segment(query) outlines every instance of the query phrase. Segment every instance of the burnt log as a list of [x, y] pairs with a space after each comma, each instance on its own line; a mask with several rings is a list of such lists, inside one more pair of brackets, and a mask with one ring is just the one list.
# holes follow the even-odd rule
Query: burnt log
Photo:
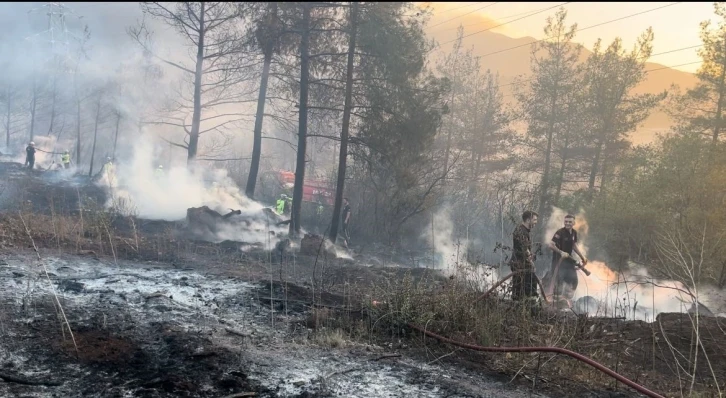
[[301, 241], [300, 248], [300, 254], [304, 255], [313, 256], [320, 256], [327, 257], [336, 258], [336, 254], [334, 249], [331, 245], [327, 245], [323, 237], [318, 235], [312, 234], [305, 234]]
[[217, 241], [218, 234], [225, 231], [229, 232], [230, 228], [246, 230], [254, 228], [256, 232], [264, 231], [264, 226], [279, 226], [290, 222], [288, 220], [284, 220], [269, 208], [264, 208], [259, 211], [246, 212], [232, 209], [224, 215], [206, 206], [188, 209], [186, 219], [187, 227], [187, 231], [198, 238], [209, 241]]

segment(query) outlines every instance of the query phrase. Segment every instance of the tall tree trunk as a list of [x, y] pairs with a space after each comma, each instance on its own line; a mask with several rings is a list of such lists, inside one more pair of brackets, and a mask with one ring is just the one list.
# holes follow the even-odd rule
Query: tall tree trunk
[[188, 160], [187, 165], [193, 164], [197, 154], [200, 128], [201, 114], [201, 90], [203, 70], [205, 34], [205, 12], [206, 4], [201, 2], [199, 21], [199, 36], [197, 46], [196, 66], [194, 78], [194, 96], [193, 100], [194, 104], [191, 130], [189, 139], [188, 152]]
[[566, 167], [567, 157], [567, 152], [569, 141], [566, 137], [562, 152], [560, 169], [558, 175], [558, 183], [556, 193], [554, 200], [554, 204], [558, 203], [560, 198], [563, 184], [564, 175]]
[[[267, 36], [264, 51], [264, 59], [263, 68], [260, 85], [253, 137], [253, 147], [249, 173], [245, 192], [247, 197], [254, 198], [254, 193], [259, 170], [259, 166], [261, 154], [262, 131], [265, 105], [269, 74], [274, 46], [274, 39]], [[277, 2], [272, 2], [270, 12], [270, 24], [274, 24], [277, 18]]]
[[467, 198], [467, 202], [472, 203], [476, 195], [478, 180], [480, 174], [481, 156], [481, 152], [479, 151], [479, 147], [480, 143], [475, 143], [472, 152], [471, 156], [471, 160], [473, 167], [471, 167], [472, 172], [471, 172], [468, 189]]
[[[713, 135], [712, 139], [714, 144], [718, 142], [718, 139], [720, 134], [722, 114], [723, 109], [722, 108], [726, 86], [726, 51], [724, 51], [724, 59], [722, 65], [722, 69], [721, 74], [719, 80], [719, 85], [717, 107], [715, 118], [716, 118], [714, 128]], [[726, 35], [724, 38], [724, 44], [726, 47]]]
[[12, 100], [10, 88], [8, 86], [6, 93], [7, 93], [6, 116], [6, 123], [5, 127], [6, 131], [6, 148], [10, 148], [10, 139], [11, 129], [10, 131], [11, 120]]
[[97, 140], [97, 136], [100, 114], [101, 106], [101, 102], [102, 96], [99, 94], [97, 105], [97, 111], [95, 119], [94, 131], [94, 135], [91, 153], [89, 172], [89, 178], [92, 174], [94, 163], [95, 152]]
[[57, 72], [54, 72], [53, 77], [52, 99], [51, 100], [51, 112], [50, 116], [49, 127], [47, 135], [50, 136], [53, 132], [54, 123], [56, 114], [56, 110], [57, 88]]
[[112, 154], [112, 158], [115, 159], [116, 155], [116, 151], [119, 132], [119, 128], [121, 119], [121, 114], [118, 110], [116, 113], [117, 118], [116, 122], [114, 138], [114, 142]]
[[444, 174], [445, 176], [448, 172], [451, 144], [452, 138], [452, 134], [454, 119], [454, 111], [453, 113], [454, 106], [455, 96], [456, 80], [456, 64], [458, 59], [459, 51], [461, 47], [461, 41], [457, 41], [454, 45], [456, 49], [456, 54], [454, 60], [454, 64], [452, 67], [453, 74], [452, 79], [451, 95], [450, 104], [451, 102], [450, 109], [449, 119], [450, 121], [447, 136], [446, 147], [444, 161]]
[[36, 111], [38, 91], [37, 84], [37, 78], [38, 77], [34, 76], [33, 81], [33, 92], [31, 106], [31, 122], [29, 134], [29, 141], [33, 141], [34, 136], [35, 122]]
[[449, 117], [450, 117], [449, 128], [448, 128], [446, 145], [444, 163], [444, 175], [448, 174], [449, 162], [450, 153], [451, 147], [452, 135], [454, 120], [454, 113], [453, 108], [455, 97], [455, 83], [452, 86], [451, 98], [450, 103], [451, 103]]
[[76, 134], [77, 132], [76, 143], [76, 167], [80, 167], [81, 161], [81, 103], [80, 94], [76, 91], [77, 103], [77, 115], [76, 125], [77, 129]]
[[603, 149], [603, 142], [600, 140], [598, 140], [598, 145], [597, 143], [595, 155], [592, 162], [591, 167], [588, 185], [588, 189], [590, 193], [590, 201], [594, 193], [594, 189], [595, 185], [596, 177], [598, 173], [601, 154]]
[[335, 200], [329, 235], [331, 242], [336, 242], [344, 191], [347, 162], [347, 151], [352, 104], [352, 92], [354, 65], [354, 57], [356, 44], [357, 26], [357, 21], [359, 2], [351, 2], [349, 42], [348, 50], [344, 110], [342, 123], [341, 138]]
[[305, 169], [307, 131], [308, 111], [307, 105], [308, 101], [309, 59], [309, 42], [311, 5], [308, 3], [303, 3], [302, 35], [301, 39], [300, 50], [301, 63], [300, 82], [299, 113], [299, 127], [296, 165], [290, 228], [290, 235], [294, 237], [298, 236], [301, 228], [301, 221], [300, 219]]
[[556, 108], [558, 96], [557, 85], [555, 87], [550, 106], [550, 118], [547, 133], [547, 143], [545, 157], [544, 169], [541, 184], [539, 211], [540, 216], [542, 219], [546, 218], [545, 211], [548, 203], [549, 183], [549, 177], [551, 165], [551, 155], [554, 131], [554, 127], [556, 119]]
[[606, 144], [603, 148], [603, 157], [602, 155], [603, 160], [600, 169], [601, 178], [599, 190], [600, 194], [604, 194], [606, 186], [608, 182], [608, 178], [607, 175], [609, 171], [609, 167], [611, 163], [615, 163], [613, 159], [608, 154], [610, 148]]

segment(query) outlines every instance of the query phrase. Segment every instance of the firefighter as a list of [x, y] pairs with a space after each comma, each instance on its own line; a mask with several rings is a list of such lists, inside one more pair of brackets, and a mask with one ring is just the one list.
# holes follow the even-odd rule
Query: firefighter
[[155, 177], [158, 178], [162, 178], [164, 175], [163, 165], [159, 165], [158, 168], [155, 169]]
[[536, 300], [538, 294], [537, 291], [538, 286], [534, 263], [534, 255], [532, 251], [532, 243], [530, 235], [531, 230], [536, 224], [538, 220], [538, 213], [528, 210], [522, 213], [522, 223], [516, 227], [513, 233], [513, 238], [512, 255], [509, 264], [511, 269], [514, 274], [512, 278], [512, 299], [516, 301], [526, 300], [531, 301]]
[[35, 155], [36, 151], [35, 144], [32, 140], [26, 148], [26, 157], [25, 164], [23, 164], [29, 168], [27, 169], [33, 169], [35, 161]]
[[70, 167], [71, 158], [70, 155], [69, 150], [65, 150], [63, 154], [61, 156], [61, 162], [63, 166], [65, 169], [69, 169]]
[[277, 200], [276, 205], [276, 211], [279, 215], [283, 215], [285, 213], [286, 201], [287, 196], [285, 194], [281, 194], [279, 199]]
[[[547, 287], [559, 295], [563, 295], [563, 287], [569, 288], [565, 295], [569, 300], [572, 293], [577, 289], [578, 283], [578, 279], [576, 267], [576, 263], [572, 257], [573, 250], [578, 255], [584, 266], [588, 262], [587, 258], [583, 255], [578, 246], [578, 232], [573, 228], [575, 223], [575, 216], [568, 214], [564, 220], [564, 227], [556, 231], [548, 245], [552, 252], [552, 259], [551, 268], [547, 278], [549, 282], [547, 286], [554, 283], [554, 289]], [[561, 286], [564, 282], [567, 286]]]

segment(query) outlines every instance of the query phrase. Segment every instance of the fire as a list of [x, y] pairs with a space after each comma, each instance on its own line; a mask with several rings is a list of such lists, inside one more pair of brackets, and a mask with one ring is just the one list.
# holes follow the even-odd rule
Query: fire
[[[586, 267], [591, 273], [590, 277], [578, 271], [578, 286], [574, 293], [573, 301], [588, 302], [588, 311], [591, 315], [602, 316], [623, 316], [630, 319], [637, 319], [652, 321], [659, 312], [684, 312], [689, 310], [695, 301], [693, 295], [697, 289], [690, 289], [678, 281], [659, 280], [650, 276], [646, 268], [633, 264], [627, 269], [619, 273], [611, 269], [604, 261], [589, 261]], [[578, 232], [580, 250], [587, 256], [587, 248], [589, 225], [584, 210], [575, 214], [575, 228]], [[566, 211], [554, 207], [552, 215], [546, 227], [545, 242], [547, 243], [556, 230], [562, 227]]]

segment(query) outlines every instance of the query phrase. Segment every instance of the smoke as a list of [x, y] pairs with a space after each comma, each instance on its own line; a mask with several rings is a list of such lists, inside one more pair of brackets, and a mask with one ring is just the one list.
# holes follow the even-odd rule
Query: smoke
[[456, 275], [481, 287], [488, 285], [496, 281], [497, 273], [482, 266], [470, 262], [468, 257], [469, 247], [472, 242], [466, 239], [456, 239], [454, 225], [449, 207], [444, 207], [433, 213], [432, 225], [422, 231], [421, 236], [431, 247], [434, 255], [432, 261], [434, 268], [441, 270], [443, 274], [448, 276]]
[[189, 208], [207, 206], [223, 215], [233, 209], [241, 211], [240, 218], [248, 221], [237, 226], [220, 225], [216, 235], [217, 241], [228, 240], [252, 243], [276, 244], [278, 239], [269, 237], [273, 231], [275, 236], [285, 232], [285, 226], [268, 225], [266, 218], [262, 211], [265, 206], [246, 197], [239, 189], [223, 169], [210, 169], [199, 167], [191, 171], [184, 166], [173, 166], [158, 172], [158, 153], [155, 149], [152, 137], [148, 134], [143, 134], [134, 142], [132, 154], [128, 159], [123, 159], [110, 168], [104, 167], [101, 171], [97, 184], [107, 189], [110, 194], [106, 206], [110, 208], [123, 205], [137, 216], [145, 219], [174, 221], [184, 219]]
[[[624, 317], [652, 322], [659, 313], [668, 312], [685, 312], [690, 310], [696, 301], [691, 295], [697, 296], [700, 302], [709, 303], [708, 297], [714, 289], [707, 287], [689, 288], [678, 281], [658, 279], [651, 276], [645, 268], [633, 263], [628, 263], [628, 268], [620, 272], [613, 271], [604, 261], [589, 261], [586, 267], [592, 274], [588, 276], [578, 270], [578, 285], [573, 297], [576, 309], [594, 316]], [[578, 232], [578, 246], [587, 258], [589, 225], [584, 211], [580, 210], [575, 216], [575, 228]], [[567, 213], [558, 208], [554, 208], [546, 228], [545, 243], [549, 242], [556, 230], [564, 226], [564, 217]]]
[[451, 274], [459, 263], [465, 260], [466, 249], [468, 245], [468, 241], [454, 241], [454, 226], [451, 220], [450, 208], [444, 207], [433, 214], [432, 224], [430, 228], [425, 228], [421, 235], [427, 242], [432, 249], [434, 256], [432, 263], [435, 268], [444, 270], [446, 274]]

